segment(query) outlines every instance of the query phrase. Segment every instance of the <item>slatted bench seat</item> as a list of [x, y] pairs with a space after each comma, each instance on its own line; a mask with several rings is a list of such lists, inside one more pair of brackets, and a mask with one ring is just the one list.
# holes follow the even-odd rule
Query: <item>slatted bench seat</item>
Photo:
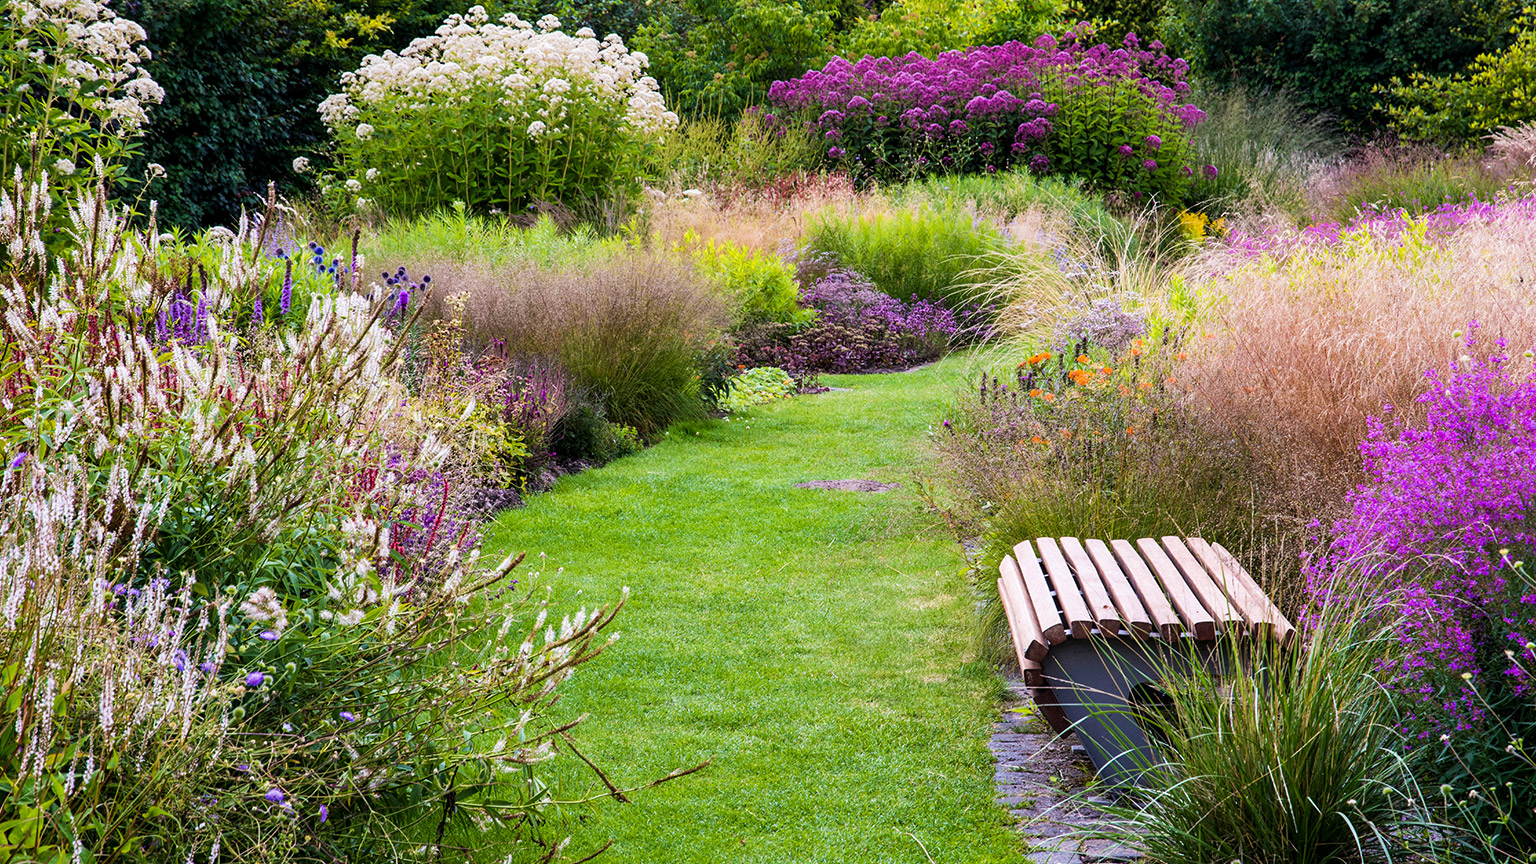
[[1024, 678], [1041, 713], [1057, 732], [1076, 731], [1103, 779], [1116, 786], [1134, 782], [1138, 772], [1157, 760], [1136, 719], [1135, 707], [1147, 686], [1155, 686], [1161, 671], [1196, 658], [1203, 662], [1223, 662], [1212, 650], [1218, 637], [1272, 639], [1283, 647], [1293, 640], [1296, 630], [1231, 553], [1200, 538], [1162, 537], [1112, 541], [1047, 538], [1021, 542], [1000, 562], [998, 588]]

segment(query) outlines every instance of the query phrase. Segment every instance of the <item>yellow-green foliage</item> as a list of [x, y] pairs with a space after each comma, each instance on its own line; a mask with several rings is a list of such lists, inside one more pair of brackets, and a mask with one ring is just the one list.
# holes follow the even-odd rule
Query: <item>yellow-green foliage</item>
[[798, 305], [799, 294], [792, 267], [777, 255], [750, 249], [728, 242], [712, 240], [700, 243], [690, 231], [683, 240], [683, 248], [691, 248], [697, 272], [735, 305], [735, 319], [747, 322], [787, 322], [805, 320], [810, 315]]
[[1027, 41], [1049, 28], [1059, 20], [1064, 5], [1054, 0], [897, 0], [879, 14], [863, 20], [850, 31], [842, 45], [842, 54], [854, 59], [867, 55], [897, 58], [913, 51], [932, 57], [944, 51], [1016, 40]]
[[1479, 55], [1463, 73], [1440, 76], [1413, 74], [1406, 83], [1396, 79], [1387, 89], [1396, 102], [1385, 107], [1393, 124], [1408, 137], [1438, 140], [1470, 140], [1485, 136], [1502, 127], [1518, 126], [1536, 120], [1536, 7], [1526, 6], [1510, 32], [1517, 35], [1514, 43], [1501, 52]]
[[792, 398], [798, 390], [791, 376], [783, 370], [775, 367], [758, 367], [746, 371], [732, 379], [726, 396], [718, 403], [721, 410], [733, 413], [754, 405], [764, 404], [775, 400]]

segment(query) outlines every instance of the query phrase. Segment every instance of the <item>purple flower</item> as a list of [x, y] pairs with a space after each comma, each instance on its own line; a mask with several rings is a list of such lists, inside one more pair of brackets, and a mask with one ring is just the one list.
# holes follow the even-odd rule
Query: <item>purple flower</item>
[[261, 297], [257, 296], [254, 301], [252, 315], [252, 321], [253, 325], [258, 326], [264, 324], [264, 311]]
[[1143, 161], [1143, 166], [1148, 172], [1154, 171], [1158, 168], [1158, 164], [1154, 159], [1148, 158]]
[[341, 711], [339, 714], [340, 719], [349, 723], [354, 722], [356, 719], [355, 715], [348, 711]]
[[1144, 140], [1147, 147], [1152, 150], [1157, 150], [1161, 147], [1162, 141], [1160, 137], [1154, 134], [1152, 135], [1148, 135]]
[[275, 787], [270, 789], [265, 793], [264, 797], [266, 801], [276, 804], [280, 804], [284, 802], [284, 792]]
[[1030, 159], [1029, 166], [1032, 170], [1042, 173], [1048, 170], [1050, 166], [1050, 160], [1043, 154], [1037, 154]]
[[1182, 175], [1185, 177], [1191, 177], [1194, 173], [1192, 168], [1189, 166], [1184, 166], [1181, 170]]
[[1216, 166], [1207, 164], [1209, 165], [1204, 166], [1204, 172], [1208, 177], [1213, 178], [1218, 177], [1218, 170]]
[[840, 147], [834, 146], [828, 149], [828, 157], [835, 160], [840, 159], [844, 156], [846, 151]]
[[247, 687], [254, 688], [258, 688], [262, 686], [266, 679], [262, 672], [250, 672], [246, 677], [245, 682]]
[[1118, 152], [1124, 157], [1129, 157], [1133, 155], [1134, 149], [1131, 145], [1125, 144], [1118, 147]]
[[265, 641], [274, 641], [279, 638], [279, 634], [275, 630], [267, 629], [258, 634], [258, 638]]
[[318, 807], [319, 817], [319, 823], [324, 824], [328, 819], [328, 809], [326, 805], [322, 804]]
[[28, 454], [25, 452], [20, 452], [11, 461], [9, 465], [9, 470], [15, 470], [20, 468], [24, 463]]
[[279, 309], [280, 315], [286, 315], [290, 310], [293, 281], [293, 277], [292, 272], [293, 268], [291, 259], [285, 260], [285, 273], [280, 296]]

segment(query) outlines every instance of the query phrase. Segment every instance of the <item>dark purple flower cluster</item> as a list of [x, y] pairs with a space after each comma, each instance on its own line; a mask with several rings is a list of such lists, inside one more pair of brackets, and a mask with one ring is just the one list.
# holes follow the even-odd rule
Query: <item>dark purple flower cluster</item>
[[952, 311], [925, 300], [907, 304], [882, 292], [853, 271], [835, 268], [802, 291], [801, 304], [818, 312], [813, 320], [803, 325], [770, 324], [740, 334], [737, 361], [742, 366], [777, 366], [795, 373], [850, 373], [906, 367], [939, 357], [961, 330]]
[[1204, 119], [1204, 112], [1186, 101], [1188, 63], [1168, 56], [1157, 41], [1143, 49], [1133, 33], [1120, 48], [1089, 43], [1086, 24], [1059, 39], [1045, 34], [1030, 45], [1018, 42], [947, 52], [932, 60], [915, 53], [899, 58], [866, 57], [855, 62], [839, 57], [795, 80], [775, 82], [769, 90], [769, 123], [804, 125], [825, 141], [827, 159], [881, 179], [899, 179], [939, 171], [975, 173], [1026, 165], [1035, 172], [1057, 171], [1078, 174], [1101, 186], [1132, 192], [1166, 194], [1182, 191], [1193, 171], [1187, 164], [1189, 129]]
[[[1418, 400], [1427, 411], [1421, 426], [1373, 420], [1372, 431], [1361, 447], [1369, 480], [1350, 497], [1352, 514], [1335, 526], [1331, 547], [1306, 561], [1310, 592], [1319, 602], [1344, 594], [1385, 589], [1405, 617], [1398, 629], [1401, 651], [1386, 666], [1393, 686], [1415, 704], [1409, 721], [1421, 738], [1474, 727], [1483, 716], [1489, 688], [1512, 690], [1517, 696], [1533, 693], [1524, 671], [1536, 657], [1527, 645], [1536, 635], [1536, 594], [1512, 564], [1536, 550], [1536, 386], [1530, 363], [1499, 353], [1484, 361], [1465, 354], [1443, 374], [1427, 372], [1429, 390]], [[1476, 323], [1466, 343], [1469, 354], [1476, 351]]]

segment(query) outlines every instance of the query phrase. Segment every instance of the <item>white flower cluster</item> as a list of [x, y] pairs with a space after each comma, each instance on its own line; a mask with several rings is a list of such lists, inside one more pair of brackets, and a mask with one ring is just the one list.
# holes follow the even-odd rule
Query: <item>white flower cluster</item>
[[126, 133], [135, 134], [146, 122], [146, 106], [163, 102], [164, 91], [139, 64], [151, 57], [149, 50], [140, 44], [147, 35], [137, 22], [120, 18], [105, 4], [89, 0], [0, 0], [0, 9], [12, 29], [26, 35], [16, 43], [30, 46], [29, 59], [35, 63], [59, 64], [58, 83], [62, 92], [79, 91], [78, 99], [84, 107], [101, 110]]
[[667, 109], [656, 81], [643, 73], [649, 61], [642, 52], [630, 52], [616, 34], [599, 41], [587, 27], [570, 36], [558, 30], [559, 20], [546, 14], [535, 27], [511, 14], [491, 23], [484, 8], [476, 5], [465, 15], [451, 15], [433, 36], [417, 39], [400, 52], [365, 57], [359, 70], [342, 75], [343, 92], [328, 97], [319, 108], [325, 122], [335, 131], [347, 129], [364, 141], [374, 132], [370, 124], [357, 124], [363, 109], [377, 105], [398, 104], [410, 107], [458, 99], [489, 85], [499, 88], [505, 105], [518, 110], [541, 132], [565, 117], [564, 103], [581, 93], [612, 103], [632, 128], [647, 134], [676, 127], [678, 116]]

